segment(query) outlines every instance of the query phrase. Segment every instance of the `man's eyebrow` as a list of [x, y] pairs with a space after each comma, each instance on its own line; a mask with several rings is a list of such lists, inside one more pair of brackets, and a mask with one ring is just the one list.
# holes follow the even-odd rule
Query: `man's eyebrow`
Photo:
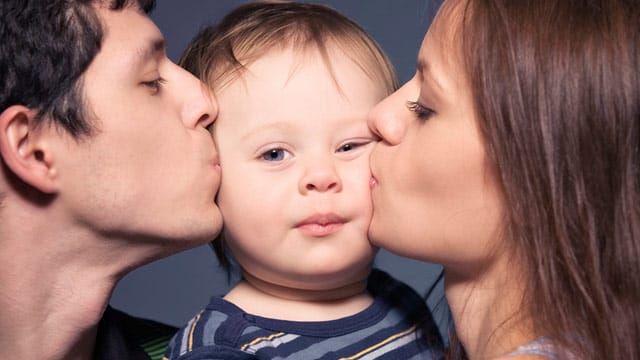
[[144, 44], [146, 45], [141, 47], [136, 51], [136, 55], [133, 62], [134, 68], [138, 68], [142, 66], [150, 60], [155, 58], [160, 55], [164, 54], [166, 47], [166, 41], [162, 38], [154, 38]]

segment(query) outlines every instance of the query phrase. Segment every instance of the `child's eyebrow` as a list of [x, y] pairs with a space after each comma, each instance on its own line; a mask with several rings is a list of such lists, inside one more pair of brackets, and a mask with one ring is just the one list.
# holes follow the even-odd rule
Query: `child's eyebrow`
[[241, 140], [245, 140], [252, 137], [262, 134], [269, 131], [271, 132], [275, 131], [282, 132], [291, 131], [295, 126], [288, 121], [276, 121], [274, 122], [270, 122], [263, 125], [260, 125], [253, 128], [241, 137]]

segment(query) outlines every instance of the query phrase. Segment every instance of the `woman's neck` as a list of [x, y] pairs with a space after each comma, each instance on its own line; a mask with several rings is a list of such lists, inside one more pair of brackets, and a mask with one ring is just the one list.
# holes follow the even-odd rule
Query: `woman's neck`
[[455, 323], [457, 335], [470, 359], [494, 359], [513, 351], [519, 346], [528, 343], [536, 338], [529, 319], [522, 310], [524, 306], [523, 299], [523, 284], [517, 270], [510, 266], [495, 265], [485, 271], [475, 272], [473, 276], [461, 275], [450, 269], [445, 270], [445, 289], [447, 300], [450, 306]]

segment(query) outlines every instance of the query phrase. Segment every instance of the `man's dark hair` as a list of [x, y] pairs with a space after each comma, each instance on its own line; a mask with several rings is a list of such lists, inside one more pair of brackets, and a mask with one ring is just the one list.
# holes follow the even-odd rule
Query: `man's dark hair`
[[36, 124], [38, 126], [47, 121], [60, 126], [75, 138], [93, 133], [95, 128], [88, 120], [82, 97], [82, 76], [99, 51], [103, 40], [103, 31], [101, 23], [96, 13], [96, 5], [100, 4], [116, 11], [133, 5], [148, 14], [156, 4], [153, 0], [1, 0], [0, 5], [0, 113], [12, 105], [23, 105], [37, 111]]

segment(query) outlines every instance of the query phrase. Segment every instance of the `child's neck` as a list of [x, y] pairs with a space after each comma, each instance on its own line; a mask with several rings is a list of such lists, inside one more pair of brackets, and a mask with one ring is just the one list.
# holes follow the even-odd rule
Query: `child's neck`
[[373, 298], [366, 290], [366, 276], [361, 280], [340, 287], [323, 290], [310, 290], [286, 287], [266, 282], [245, 273], [244, 279], [227, 294], [224, 299], [236, 305], [248, 313], [259, 316], [283, 320], [296, 321], [323, 321], [334, 320], [356, 314], [364, 310], [373, 302]]

